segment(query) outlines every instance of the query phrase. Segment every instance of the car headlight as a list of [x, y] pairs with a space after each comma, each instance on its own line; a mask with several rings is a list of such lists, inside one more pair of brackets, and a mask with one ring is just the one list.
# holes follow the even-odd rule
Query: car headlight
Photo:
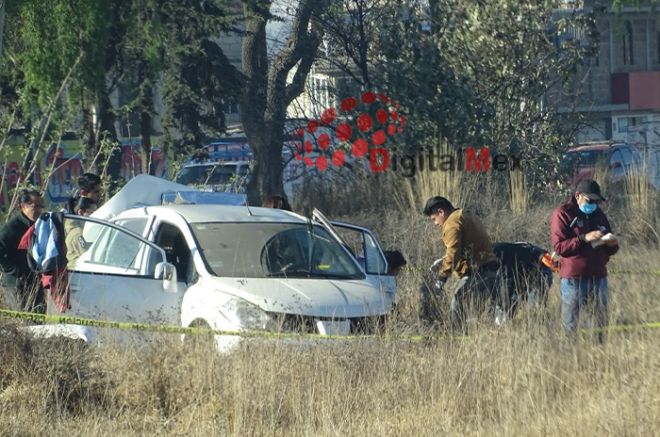
[[250, 330], [275, 330], [275, 324], [270, 315], [258, 307], [243, 300], [234, 299], [225, 305], [227, 316], [234, 319], [232, 321], [234, 322], [243, 329]]

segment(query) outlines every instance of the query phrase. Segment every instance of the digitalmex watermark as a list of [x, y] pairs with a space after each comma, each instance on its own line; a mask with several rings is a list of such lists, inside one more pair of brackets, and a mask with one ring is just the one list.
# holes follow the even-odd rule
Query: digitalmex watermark
[[325, 109], [319, 119], [309, 120], [306, 127], [301, 127], [294, 131], [294, 157], [309, 167], [325, 172], [331, 164], [336, 169], [342, 168], [349, 159], [366, 159], [370, 170], [375, 173], [380, 173], [390, 170], [398, 173], [405, 177], [412, 177], [419, 171], [440, 171], [447, 172], [462, 171], [474, 173], [483, 173], [495, 171], [514, 171], [522, 169], [522, 155], [492, 153], [488, 146], [475, 146], [463, 148], [443, 148], [439, 146], [428, 147], [413, 154], [399, 152], [390, 147], [396, 136], [400, 135], [406, 127], [406, 116], [399, 103], [382, 93], [365, 92], [359, 98], [353, 97], [344, 98], [340, 103], [339, 110], [332, 108]]

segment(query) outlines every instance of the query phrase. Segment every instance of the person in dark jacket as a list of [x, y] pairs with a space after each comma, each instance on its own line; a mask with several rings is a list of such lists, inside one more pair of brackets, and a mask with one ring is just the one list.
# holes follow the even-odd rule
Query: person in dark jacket
[[509, 318], [513, 318], [521, 302], [526, 301], [530, 307], [537, 303], [543, 305], [547, 304], [548, 291], [552, 285], [553, 279], [553, 270], [542, 262], [544, 256], [550, 256], [545, 249], [527, 242], [502, 242], [494, 244], [493, 249], [501, 265], [502, 280], [501, 305]]
[[[593, 180], [583, 180], [578, 183], [574, 195], [553, 212], [551, 223], [551, 236], [554, 250], [561, 257], [560, 264], [561, 315], [564, 328], [568, 333], [577, 330], [580, 307], [591, 301], [596, 305], [596, 324], [600, 329], [608, 324], [608, 287], [606, 263], [619, 249], [618, 241], [611, 233], [611, 227], [605, 214], [597, 205], [605, 200], [597, 182]], [[598, 335], [602, 343], [604, 337], [602, 330]]]
[[23, 189], [18, 195], [19, 209], [0, 229], [0, 265], [2, 296], [5, 306], [12, 310], [41, 311], [45, 310], [45, 303], [38, 276], [29, 269], [26, 250], [18, 249], [19, 241], [41, 214], [44, 208], [44, 202], [39, 191]]

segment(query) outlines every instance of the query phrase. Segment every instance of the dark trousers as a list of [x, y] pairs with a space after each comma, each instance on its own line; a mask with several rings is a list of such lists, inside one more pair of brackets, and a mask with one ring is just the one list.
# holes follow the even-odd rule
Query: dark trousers
[[[462, 277], [454, 288], [451, 301], [449, 316], [450, 327], [455, 333], [466, 334], [466, 314], [467, 308], [472, 308], [480, 312], [496, 303], [500, 292], [500, 277], [498, 268], [482, 269], [471, 275]], [[442, 297], [432, 285], [435, 279], [431, 273], [424, 280], [420, 287], [421, 301], [421, 312], [420, 317], [424, 320], [433, 322], [445, 319], [441, 313], [439, 303]]]
[[46, 313], [46, 308], [45, 293], [37, 282], [31, 286], [22, 285], [13, 285], [9, 284], [0, 286], [2, 303], [4, 308], [16, 311], [23, 311], [41, 313]]
[[489, 308], [499, 294], [499, 272], [496, 268], [495, 269], [482, 270], [473, 275], [462, 277], [454, 290], [454, 294], [451, 302], [450, 311], [451, 326], [453, 331], [460, 334], [467, 334], [466, 317], [466, 307], [469, 307], [479, 312]]

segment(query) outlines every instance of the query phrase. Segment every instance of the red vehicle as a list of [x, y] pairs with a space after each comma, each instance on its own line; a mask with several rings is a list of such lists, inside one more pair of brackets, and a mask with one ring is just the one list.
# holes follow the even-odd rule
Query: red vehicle
[[612, 183], [619, 182], [625, 179], [626, 175], [640, 173], [643, 168], [642, 155], [635, 145], [628, 143], [601, 142], [583, 144], [570, 148], [564, 157], [561, 166], [564, 181], [567, 186], [573, 187], [582, 179], [605, 179], [598, 182]]

